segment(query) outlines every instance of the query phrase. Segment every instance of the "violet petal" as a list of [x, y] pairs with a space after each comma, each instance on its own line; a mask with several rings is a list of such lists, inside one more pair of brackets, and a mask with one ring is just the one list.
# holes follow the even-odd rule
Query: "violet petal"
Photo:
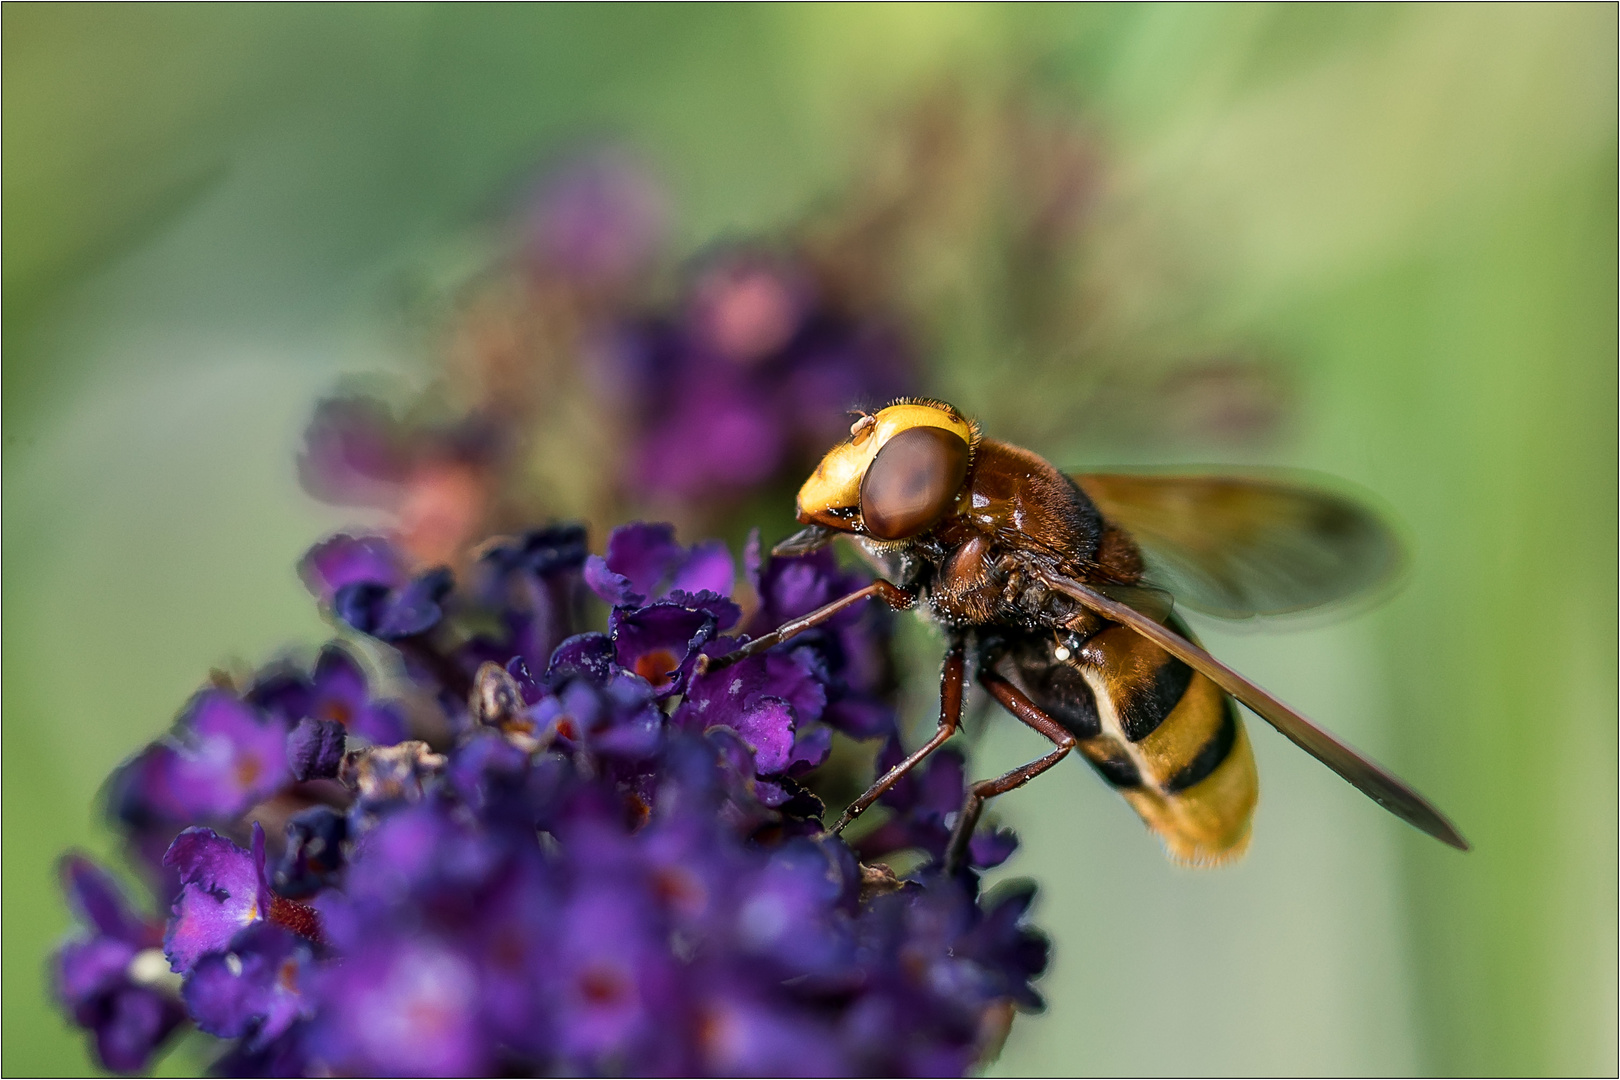
[[174, 971], [185, 973], [205, 955], [226, 950], [237, 932], [253, 922], [267, 917], [271, 898], [263, 877], [263, 829], [254, 823], [254, 851], [250, 853], [205, 827], [186, 828], [174, 841], [164, 859], [164, 864], [177, 870], [183, 885], [162, 945]]
[[763, 697], [748, 707], [730, 724], [754, 751], [756, 769], [758, 773], [767, 775], [784, 772], [792, 760], [795, 721], [792, 708], [785, 700], [775, 697]]

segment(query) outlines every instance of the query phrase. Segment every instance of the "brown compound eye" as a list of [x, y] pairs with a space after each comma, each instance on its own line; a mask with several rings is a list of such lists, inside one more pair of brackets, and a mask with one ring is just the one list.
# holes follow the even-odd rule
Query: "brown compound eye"
[[877, 454], [863, 477], [860, 490], [860, 507], [866, 533], [880, 540], [898, 540], [915, 535], [934, 525], [953, 504], [967, 474], [969, 445], [957, 434], [934, 426], [913, 427], [892, 437]]

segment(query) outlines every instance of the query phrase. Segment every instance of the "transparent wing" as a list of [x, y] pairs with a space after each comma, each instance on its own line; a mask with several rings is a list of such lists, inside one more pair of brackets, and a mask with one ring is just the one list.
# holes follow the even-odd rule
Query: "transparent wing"
[[1426, 833], [1460, 850], [1469, 850], [1469, 844], [1441, 812], [1398, 778], [1180, 635], [1132, 608], [1072, 579], [1053, 573], [1041, 574], [1046, 584], [1105, 618], [1135, 630], [1216, 683], [1313, 756], [1393, 814]]
[[1125, 530], [1142, 547], [1152, 577], [1188, 606], [1224, 618], [1285, 614], [1334, 603], [1368, 591], [1394, 578], [1403, 561], [1402, 546], [1392, 530], [1374, 513], [1348, 497], [1292, 478], [1259, 476], [1084, 474], [1072, 477], [1108, 520]]
[[1134, 585], [1099, 584], [1094, 587], [1109, 598], [1126, 605], [1160, 623], [1167, 623], [1174, 611], [1175, 597], [1170, 591], [1141, 583]]

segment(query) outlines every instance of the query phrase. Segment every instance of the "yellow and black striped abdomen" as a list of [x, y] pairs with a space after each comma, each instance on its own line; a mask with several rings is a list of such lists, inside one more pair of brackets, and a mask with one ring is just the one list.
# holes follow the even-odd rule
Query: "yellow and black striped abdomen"
[[1234, 702], [1212, 682], [1126, 627], [1110, 626], [1073, 648], [1059, 647], [1055, 641], [1030, 638], [1011, 653], [1020, 683], [1033, 700], [1078, 737], [1080, 753], [1125, 797], [1178, 861], [1207, 866], [1236, 858], [1246, 850], [1258, 789], [1252, 752]]

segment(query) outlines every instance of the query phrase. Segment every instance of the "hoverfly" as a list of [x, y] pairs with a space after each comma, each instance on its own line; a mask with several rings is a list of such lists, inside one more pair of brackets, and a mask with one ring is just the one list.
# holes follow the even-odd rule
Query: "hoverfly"
[[1066, 475], [1030, 451], [981, 436], [976, 424], [942, 401], [905, 399], [854, 422], [849, 439], [828, 452], [798, 493], [797, 516], [806, 528], [776, 546], [781, 555], [812, 551], [839, 535], [851, 536], [887, 575], [706, 664], [709, 671], [771, 647], [872, 596], [899, 610], [919, 605], [947, 632], [938, 727], [930, 739], [853, 801], [833, 830], [840, 831], [958, 729], [968, 657], [974, 657], [977, 680], [1002, 707], [1055, 744], [1051, 752], [1008, 773], [973, 784], [954, 828], [946, 863], [958, 866], [986, 800], [1017, 788], [1077, 750], [1131, 805], [1177, 861], [1209, 865], [1240, 856], [1247, 847], [1258, 788], [1253, 754], [1233, 699], [1242, 703], [1393, 814], [1459, 850], [1469, 846], [1443, 814], [1399, 779], [1198, 647], [1169, 600], [1228, 618], [1294, 612], [1342, 599], [1383, 579], [1399, 551], [1391, 534], [1372, 514], [1343, 497], [1275, 480], [1194, 476]]

